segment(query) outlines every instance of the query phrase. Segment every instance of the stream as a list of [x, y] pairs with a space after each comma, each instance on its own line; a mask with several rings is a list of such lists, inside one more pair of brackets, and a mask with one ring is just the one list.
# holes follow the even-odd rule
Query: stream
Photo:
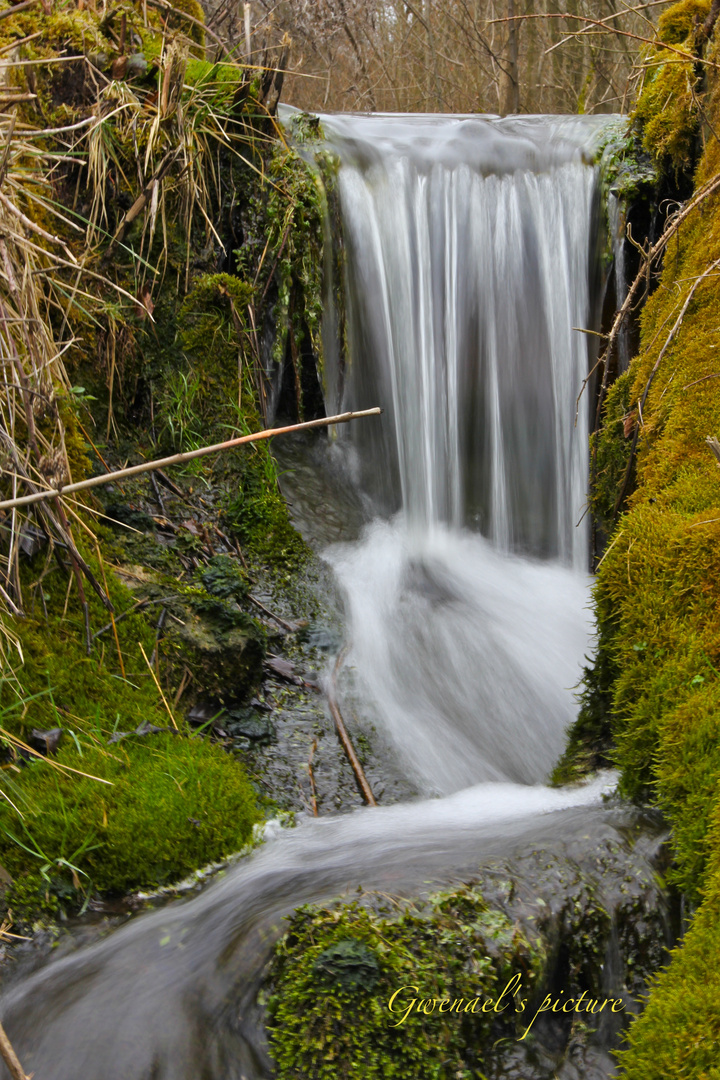
[[[664, 899], [654, 871], [663, 861], [660, 825], [610, 797], [612, 775], [558, 791], [544, 786], [577, 711], [575, 693], [591, 634], [588, 521], [585, 510], [589, 397], [576, 401], [589, 366], [587, 335], [597, 316], [598, 169], [589, 163], [608, 117], [516, 117], [322, 116], [328, 147], [339, 158], [338, 195], [342, 211], [349, 361], [327, 342], [325, 380], [328, 413], [382, 405], [384, 416], [341, 428], [330, 437], [277, 450], [297, 525], [322, 552], [343, 599], [348, 650], [339, 679], [341, 705], [352, 730], [374, 732], [418, 799], [316, 819], [301, 816], [295, 829], [268, 828], [266, 843], [196, 897], [138, 917], [96, 944], [51, 963], [4, 993], [1, 1018], [26, 1070], [38, 1080], [262, 1080], [272, 1076], [259, 995], [283, 917], [299, 904], [365, 888], [412, 896], [500, 865], [519, 882], [519, 895], [542, 896], [549, 907], [560, 878], [545, 873], [550, 862], [591, 876], [610, 913], [626, 910], [628, 894], [660, 961], [669, 931]], [[605, 1025], [580, 1061], [572, 1059], [546, 1026], [533, 1058], [510, 1052], [503, 1077], [606, 1080], [619, 1025]], [[602, 970], [607, 993], [638, 993], [616, 932]], [[307, 470], [322, 474], [322, 492], [336, 505], [318, 525]], [[328, 334], [337, 322], [328, 300]]]

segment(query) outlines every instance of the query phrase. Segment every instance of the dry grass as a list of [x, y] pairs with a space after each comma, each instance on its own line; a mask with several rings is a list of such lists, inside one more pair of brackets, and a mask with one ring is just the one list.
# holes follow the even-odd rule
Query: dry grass
[[[100, 328], [108, 356], [108, 436], [114, 425], [112, 405], [116, 344], [129, 314], [152, 320], [153, 298], [167, 269], [169, 222], [185, 237], [185, 288], [189, 281], [192, 245], [204, 240], [223, 246], [213, 221], [213, 207], [220, 204], [222, 163], [230, 153], [262, 173], [263, 150], [278, 133], [263, 91], [250, 83], [257, 73], [230, 59], [215, 65], [204, 61], [204, 51], [184, 34], [163, 29], [155, 36], [160, 45], [155, 85], [107, 78], [93, 69], [94, 100], [75, 108], [82, 118], [62, 127], [34, 127], [21, 103], [0, 114], [0, 268], [0, 489], [5, 499], [73, 482], [84, 467], [84, 445], [78, 434], [82, 389], [71, 386], [64, 360], [70, 350], [83, 347], [82, 338], [88, 327]], [[47, 566], [53, 557], [72, 578], [86, 613], [85, 586], [94, 589], [110, 611], [113, 605], [81, 554], [74, 533], [87, 527], [74, 511], [56, 498], [25, 511], [14, 507], [0, 519], [0, 667], [8, 679], [23, 654], [8, 617], [23, 615], [26, 605], [20, 571], [21, 555], [39, 539], [48, 544]], [[119, 273], [115, 265], [117, 252], [133, 269]], [[276, 76], [262, 74], [258, 82], [269, 90]], [[130, 205], [124, 213], [118, 210], [118, 191]], [[38, 62], [38, 81], [49, 60]], [[87, 648], [92, 642], [86, 617]], [[132, 227], [133, 244], [124, 242]]]

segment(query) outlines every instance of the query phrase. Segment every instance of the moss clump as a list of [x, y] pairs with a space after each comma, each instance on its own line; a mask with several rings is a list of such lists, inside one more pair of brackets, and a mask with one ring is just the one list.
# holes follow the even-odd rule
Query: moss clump
[[[117, 622], [117, 645], [110, 630], [95, 642], [90, 656], [86, 655], [84, 617], [73, 580], [54, 566], [47, 567], [40, 552], [23, 570], [29, 615], [13, 623], [25, 657], [19, 673], [23, 691], [7, 680], [0, 688], [3, 727], [26, 743], [33, 743], [33, 730], [64, 729], [57, 762], [111, 781], [113, 786], [55, 770], [48, 762], [18, 760], [4, 775], [5, 791], [23, 817], [4, 799], [0, 808], [0, 860], [15, 874], [36, 876], [42, 867], [46, 886], [61, 896], [75, 885], [118, 891], [170, 880], [244, 845], [259, 814], [254, 792], [241, 765], [217, 747], [187, 736], [182, 720], [180, 733], [137, 735], [133, 732], [168, 728], [169, 717], [141, 650], [150, 658], [156, 643], [154, 627], [140, 611]], [[117, 616], [133, 611], [137, 599], [110, 573], [107, 582]], [[97, 630], [109, 622], [109, 615], [86, 583], [90, 625]], [[244, 649], [225, 673], [234, 687], [239, 685], [242, 660], [252, 653], [243, 631]], [[176, 684], [166, 682], [173, 669], [164, 663], [161, 670], [167, 697], [172, 698]], [[195, 601], [229, 606], [229, 602], [196, 590]], [[103, 570], [89, 552], [83, 553], [100, 581]], [[259, 677], [263, 649], [259, 642], [254, 677]], [[227, 618], [248, 620], [242, 613], [233, 611]], [[215, 656], [214, 675], [222, 668]], [[226, 634], [238, 633], [234, 623]]]
[[297, 570], [306, 563], [310, 553], [307, 546], [290, 521], [287, 506], [279, 490], [275, 462], [264, 446], [244, 467], [241, 487], [226, 499], [224, 515], [229, 528], [238, 536], [241, 544], [255, 559], [280, 569]]
[[[473, 1068], [482, 1067], [483, 1043], [500, 1016], [505, 1036], [516, 1037], [518, 1000], [532, 989], [544, 957], [505, 916], [487, 907], [478, 888], [466, 887], [432, 897], [423, 908], [390, 909], [379, 897], [369, 897], [376, 909], [354, 903], [330, 908], [302, 907], [293, 915], [288, 932], [277, 947], [271, 976], [274, 992], [269, 1003], [271, 1048], [280, 1080], [304, 1076], [319, 1080], [338, 1080], [361, 1075], [368, 1080], [422, 1076], [432, 1080], [479, 1075]], [[509, 993], [501, 1013], [480, 1013], [483, 1000], [498, 998], [515, 973], [522, 972], [522, 992], [516, 982], [517, 1000]], [[396, 1024], [412, 999], [430, 999], [426, 1008], [416, 1008], [403, 1024]], [[438, 1002], [463, 998], [462, 1012], [439, 1011]], [[387, 1007], [393, 993], [406, 987], [394, 1002], [395, 1016]]]
[[590, 450], [594, 465], [592, 489], [590, 495], [590, 508], [595, 522], [607, 536], [611, 532], [620, 509], [622, 496], [633, 489], [633, 475], [627, 473], [633, 432], [630, 399], [631, 373], [627, 371], [614, 381], [605, 400], [600, 431], [591, 437]]
[[720, 1055], [720, 1014], [718, 1010], [718, 989], [717, 958], [720, 953], [720, 875], [716, 873], [709, 885], [706, 900], [694, 919], [681, 946], [673, 952], [671, 965], [656, 977], [651, 985], [650, 996], [643, 1013], [630, 1028], [626, 1049], [618, 1055], [624, 1080], [717, 1080]]
[[11, 873], [23, 873], [28, 867], [43, 871], [52, 886], [53, 878], [67, 881], [74, 871], [82, 876], [81, 887], [116, 893], [178, 880], [196, 868], [240, 849], [250, 840], [253, 826], [260, 817], [255, 795], [243, 768], [218, 747], [201, 739], [173, 732], [140, 736], [132, 735], [119, 742], [77, 746], [70, 738], [58, 754], [56, 762], [110, 781], [112, 786], [74, 774], [64, 774], [45, 761], [26, 766], [22, 783], [17, 785], [21, 820], [7, 804], [0, 808], [0, 858]]
[[642, 144], [660, 170], [677, 177], [690, 171], [696, 160], [696, 148], [700, 122], [698, 103], [700, 80], [695, 63], [695, 57], [689, 54], [686, 62], [667, 50], [658, 50], [646, 72], [644, 85], [634, 113], [634, 120], [642, 126], [643, 133]]
[[710, 0], [682, 0], [660, 14], [658, 25], [658, 36], [661, 41], [670, 45], [679, 45], [686, 41], [694, 31], [697, 25], [705, 22], [710, 10]]

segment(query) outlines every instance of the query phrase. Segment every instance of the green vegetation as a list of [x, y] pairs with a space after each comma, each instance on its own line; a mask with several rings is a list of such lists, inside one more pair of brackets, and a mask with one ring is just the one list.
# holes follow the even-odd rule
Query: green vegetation
[[[95, 889], [114, 892], [170, 881], [244, 846], [262, 813], [241, 763], [200, 737], [191, 737], [182, 719], [176, 732], [146, 663], [155, 646], [155, 633], [133, 594], [112, 575], [108, 575], [109, 592], [117, 614], [138, 611], [117, 622], [117, 643], [108, 628], [89, 657], [86, 653], [84, 615], [74, 586], [56, 566], [46, 566], [39, 554], [26, 568], [39, 582], [26, 584], [36, 610], [14, 624], [25, 662], [17, 673], [22, 689], [6, 678], [0, 689], [3, 728], [14, 738], [37, 749], [42, 743], [34, 733], [63, 729], [59, 749], [48, 761], [16, 753], [14, 764], [5, 767], [0, 815], [0, 860], [17, 879], [14, 894], [24, 906], [40, 899], [52, 909], [60, 901], [78, 902]], [[213, 595], [223, 568], [226, 593], [229, 569], [215, 559], [206, 572], [209, 590], [176, 587], [176, 596], [168, 596], [169, 581], [160, 590], [169, 611], [182, 611], [186, 618], [177, 635], [169, 633], [160, 645], [166, 698], [171, 700], [180, 678], [176, 656], [194, 659], [195, 682], [207, 692], [219, 689], [213, 680], [231, 679], [236, 694], [242, 685], [243, 662], [250, 687], [257, 681], [262, 654], [261, 638], [244, 614], [228, 609], [226, 621], [245, 620], [239, 642], [233, 645], [231, 625], [222, 648], [210, 639], [203, 619], [191, 617], [193, 609], [229, 603]], [[98, 629], [108, 622], [108, 614], [94, 593], [87, 591], [90, 624]], [[102, 579], [102, 567], [89, 552], [86, 559]], [[64, 768], [111, 781], [109, 786]]]
[[[718, 1075], [718, 935], [720, 782], [720, 470], [705, 440], [720, 433], [720, 398], [716, 380], [720, 294], [714, 262], [720, 258], [720, 199], [714, 193], [704, 200], [668, 247], [661, 276], [642, 313], [640, 353], [608, 394], [597, 444], [597, 479], [592, 506], [609, 539], [594, 590], [598, 637], [596, 663], [586, 674], [581, 713], [557, 776], [574, 774], [586, 763], [609, 758], [620, 768], [622, 794], [660, 806], [671, 824], [675, 862], [670, 877], [696, 911], [684, 942], [654, 983], [646, 1010], [630, 1028], [627, 1050], [621, 1054], [622, 1075], [629, 1080], [707, 1080]], [[661, 39], [689, 54], [687, 60], [659, 48], [651, 57], [635, 118], [641, 127], [643, 144], [669, 183], [682, 182], [698, 161], [693, 182], [697, 190], [720, 171], [720, 148], [713, 130], [719, 115], [713, 72], [706, 90], [697, 60], [697, 25], [706, 17], [710, 4], [692, 1], [676, 5], [660, 17]], [[637, 456], [630, 461], [631, 439], [637, 426]], [[706, 56], [716, 63], [717, 49], [712, 41]], [[700, 142], [701, 119], [706, 127], [705, 146]], [[675, 326], [684, 303], [688, 304], [683, 320]]]
[[[211, 64], [205, 56], [201, 26], [126, 2], [98, 13], [58, 0], [48, 16], [39, 5], [0, 21], [0, 45], [23, 63], [9, 70], [10, 85], [22, 95], [3, 173], [2, 233], [8, 254], [0, 270], [4, 325], [35, 404], [3, 387], [0, 397], [4, 441], [3, 498], [14, 494], [9, 474], [20, 469], [55, 483], [259, 430], [267, 425], [280, 363], [310, 370], [319, 344], [322, 207], [313, 173], [290, 154], [266, 100], [273, 77], [229, 60]], [[289, 520], [268, 443], [259, 443], [175, 469], [163, 496], [147, 477], [97, 491], [85, 504], [67, 501], [67, 518], [29, 515], [0, 519], [7, 609], [2, 612], [0, 705], [6, 737], [0, 822], [0, 860], [16, 878], [10, 904], [31, 914], [34, 905], [81, 905], [94, 889], [115, 892], [169, 881], [243, 846], [262, 812], [242, 764], [203, 734], [192, 736], [184, 718], [194, 703], [245, 705], [261, 681], [266, 635], [249, 608], [250, 574], [257, 568], [281, 584], [305, 562], [309, 552]], [[32, 758], [21, 742], [46, 753], [41, 733], [62, 727], [60, 747], [45, 761]], [[283, 393], [281, 408], [302, 412], [302, 396]], [[173, 5], [203, 21], [197, 0]], [[112, 786], [57, 768], [52, 763], [112, 781]], [[97, 592], [108, 592], [116, 626]], [[23, 318], [35, 318], [35, 333], [23, 333]]]
[[19, 895], [27, 898], [38, 885], [47, 905], [72, 896], [71, 884], [83, 896], [94, 889], [115, 893], [177, 881], [200, 866], [240, 850], [249, 841], [260, 815], [255, 795], [242, 768], [221, 749], [201, 738], [166, 730], [146, 735], [130, 735], [117, 743], [108, 741], [106, 717], [101, 718], [95, 733], [83, 732], [80, 725], [65, 731], [65, 745], [58, 754], [56, 763], [110, 781], [110, 785], [63, 771], [45, 760], [26, 765], [22, 782], [9, 789], [23, 818], [4, 807], [0, 819], [0, 851], [5, 867], [18, 876]]
[[701, 120], [702, 74], [696, 62], [696, 38], [698, 23], [703, 23], [710, 10], [710, 0], [684, 0], [661, 14], [659, 24], [659, 39], [672, 49], [660, 47], [645, 57], [643, 87], [633, 117], [642, 129], [642, 145], [660, 170], [669, 173], [674, 172], [676, 179], [682, 174], [689, 175], [697, 159], [697, 141]]
[[[393, 907], [386, 899], [370, 894], [361, 903], [299, 908], [291, 918], [289, 930], [277, 947], [272, 976], [274, 993], [269, 1002], [271, 1048], [277, 1064], [279, 1080], [311, 1075], [316, 1080], [340, 1080], [359, 1075], [371, 1080], [422, 1075], [430, 1080], [478, 1075], [472, 1066], [482, 1065], [483, 1045], [500, 1014], [505, 1037], [516, 1037], [521, 1019], [509, 994], [502, 1014], [472, 1012], [472, 1002], [478, 998], [477, 1011], [488, 997], [497, 1000], [512, 977], [522, 971], [522, 997], [530, 995], [546, 958], [541, 943], [534, 945], [505, 916], [487, 906], [478, 887], [466, 887], [433, 896], [424, 905]], [[463, 999], [471, 1008], [458, 1014], [436, 1008], [413, 1011], [404, 1023], [393, 1026], [387, 1003], [397, 989], [414, 986], [396, 997], [397, 1020], [401, 1020], [412, 998]]]
[[720, 1050], [720, 1022], [717, 1005], [718, 983], [717, 958], [720, 953], [720, 876], [716, 875], [703, 904], [697, 913], [680, 947], [673, 952], [670, 966], [651, 982], [651, 993], [643, 1013], [630, 1028], [628, 1036], [629, 1048], [620, 1055], [623, 1080], [716, 1080], [720, 1074], [717, 1063]]
[[698, 25], [704, 23], [710, 11], [710, 0], [681, 0], [669, 8], [661, 12], [658, 23], [658, 36], [661, 41], [670, 45], [680, 45], [687, 41], [694, 33]]

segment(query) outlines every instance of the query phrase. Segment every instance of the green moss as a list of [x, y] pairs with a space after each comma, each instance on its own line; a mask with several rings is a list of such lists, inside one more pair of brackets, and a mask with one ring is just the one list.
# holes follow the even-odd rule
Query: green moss
[[642, 145], [659, 169], [677, 177], [691, 170], [696, 160], [696, 147], [700, 121], [697, 97], [700, 90], [700, 78], [696, 69], [694, 56], [688, 54], [687, 62], [667, 50], [659, 50], [648, 63], [644, 85], [633, 116], [634, 120], [642, 126]]
[[[205, 47], [205, 33], [203, 28], [180, 17], [171, 16], [170, 22], [175, 25], [200, 46]], [[202, 24], [205, 24], [205, 15], [203, 7], [198, 0], [172, 0], [172, 6], [178, 11], [189, 15]]]
[[626, 478], [632, 440], [632, 427], [625, 436], [625, 419], [631, 419], [630, 391], [631, 377], [628, 370], [617, 378], [608, 391], [604, 404], [600, 432], [591, 436], [590, 450], [594, 465], [592, 489], [590, 493], [590, 506], [595, 522], [608, 536], [612, 530], [619, 510], [624, 485], [628, 487], [626, 494], [633, 490], [632, 475]]
[[686, 41], [698, 24], [702, 25], [709, 14], [710, 8], [710, 0], [682, 0], [661, 13], [658, 22], [658, 36], [661, 41], [670, 45], [679, 45]]
[[[176, 878], [243, 845], [259, 813], [252, 788], [242, 767], [222, 750], [186, 735], [182, 721], [180, 733], [138, 736], [130, 734], [147, 723], [166, 730], [171, 722], [141, 650], [150, 658], [155, 646], [155, 630], [141, 612], [117, 621], [118, 644], [109, 630], [96, 640], [90, 656], [86, 656], [84, 620], [74, 581], [39, 555], [23, 569], [28, 616], [12, 623], [23, 649], [24, 663], [18, 670], [21, 689], [9, 681], [1, 685], [2, 726], [27, 743], [32, 742], [33, 730], [64, 729], [57, 761], [72, 768], [111, 780], [113, 787], [72, 774], [60, 774], [45, 762], [31, 762], [4, 774], [5, 792], [23, 815], [21, 820], [6, 800], [0, 808], [0, 860], [14, 873], [34, 873], [43, 866], [45, 883], [62, 894], [77, 878], [102, 890], [124, 890]], [[223, 625], [205, 650], [212, 653], [211, 673], [216, 681], [223, 674], [236, 691], [243, 685], [244, 663], [253, 679], [260, 678], [262, 639], [245, 615], [200, 590], [189, 603], [228, 606]], [[108, 572], [109, 593], [118, 616], [132, 610], [137, 598]], [[91, 630], [97, 631], [109, 622], [108, 613], [86, 583]], [[163, 662], [161, 672], [167, 698], [172, 698], [177, 681], [168, 683], [174, 667]], [[189, 634], [204, 622], [191, 612], [180, 630]], [[172, 659], [178, 649], [171, 631], [161, 645]], [[90, 552], [83, 553], [99, 580], [103, 580], [102, 569]], [[203, 685], [201, 662], [195, 664], [196, 684]]]
[[0, 807], [0, 859], [12, 874], [21, 874], [28, 869], [40, 873], [53, 889], [63, 882], [72, 884], [73, 869], [84, 892], [91, 887], [106, 892], [119, 892], [178, 880], [198, 867], [239, 850], [247, 843], [260, 816], [254, 792], [242, 767], [216, 745], [178, 733], [132, 736], [110, 745], [105, 738], [92, 745], [80, 730], [76, 741], [67, 738], [56, 762], [110, 781], [108, 785], [76, 774], [64, 773], [43, 760], [27, 765], [13, 791], [22, 820], [7, 803]]
[[[293, 915], [288, 932], [277, 947], [271, 975], [273, 994], [269, 1002], [271, 1051], [276, 1061], [278, 1080], [307, 1076], [317, 1080], [338, 1080], [361, 1075], [369, 1080], [421, 1076], [431, 1079], [478, 1076], [491, 1023], [501, 1017], [504, 1035], [517, 1038], [515, 1002], [509, 994], [503, 1013], [480, 1013], [484, 999], [498, 998], [514, 974], [523, 972], [518, 1000], [532, 990], [544, 961], [543, 949], [531, 946], [521, 931], [498, 912], [488, 908], [478, 887], [465, 887], [432, 897], [420, 908], [405, 906], [394, 910], [380, 897], [366, 896], [364, 904], [351, 903], [328, 908], [302, 907]], [[440, 1012], [435, 1001], [425, 1011], [415, 1009], [404, 1023], [396, 1024], [412, 999], [464, 999], [468, 1012]], [[388, 1001], [398, 989], [394, 1016], [388, 1009]]]
[[[668, 248], [659, 284], [642, 311], [640, 353], [609, 396], [597, 445], [598, 479], [593, 508], [606, 528], [627, 461], [628, 445], [620, 420], [629, 413], [639, 421], [635, 485], [614, 527], [597, 576], [594, 599], [599, 631], [599, 659], [586, 681], [585, 701], [595, 699], [610, 726], [622, 794], [661, 806], [671, 825], [675, 864], [670, 874], [690, 905], [701, 904], [683, 944], [654, 986], [642, 1018], [633, 1024], [621, 1063], [627, 1080], [653, 1080], [668, 1076], [698, 1080], [718, 1077], [717, 977], [720, 816], [720, 471], [705, 442], [707, 436], [720, 434], [717, 350], [720, 340], [720, 286], [714, 272], [700, 284], [698, 279], [720, 256], [720, 199], [712, 195], [692, 214]], [[666, 172], [687, 173], [697, 152], [697, 64], [660, 49], [647, 76], [636, 117], [644, 123], [644, 145]], [[661, 18], [661, 33], [667, 42], [696, 48], [692, 32], [695, 16], [704, 17], [708, 4], [677, 4]], [[709, 134], [694, 180], [698, 188], [720, 170], [720, 146]], [[712, 76], [702, 104], [713, 127], [719, 115], [717, 85]], [[691, 287], [695, 290], [678, 331], [670, 334]], [[640, 415], [638, 402], [648, 390]]]
[[265, 446], [245, 464], [241, 485], [236, 494], [230, 494], [227, 499], [224, 514], [228, 526], [238, 537], [241, 544], [255, 559], [275, 567], [297, 570], [307, 561], [310, 553], [307, 546], [290, 522], [287, 506], [279, 490], [275, 462]]
[[681, 947], [673, 951], [671, 964], [652, 982], [649, 1000], [641, 1016], [630, 1028], [627, 1048], [618, 1056], [624, 1080], [716, 1080], [720, 1075], [720, 1013], [717, 1006], [720, 990], [717, 958], [720, 953], [720, 875], [716, 874], [710, 883], [706, 900], [694, 918]]
[[658, 179], [657, 171], [647, 153], [643, 149], [637, 128], [632, 125], [624, 117], [615, 122], [609, 123], [597, 148], [596, 161], [600, 164], [602, 200], [605, 205], [610, 191], [627, 204], [635, 202], [641, 197], [650, 195], [655, 189]]

